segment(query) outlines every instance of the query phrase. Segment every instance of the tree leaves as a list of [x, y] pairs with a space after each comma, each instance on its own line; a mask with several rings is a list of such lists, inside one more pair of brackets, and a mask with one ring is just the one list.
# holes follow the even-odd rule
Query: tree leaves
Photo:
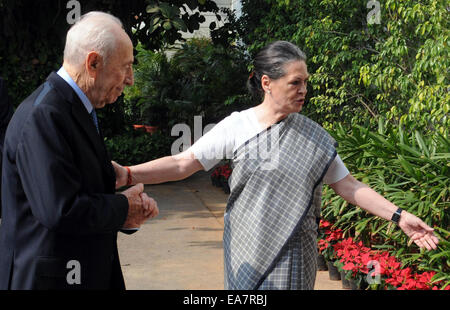
[[[268, 43], [276, 39], [288, 40], [296, 44], [308, 54], [308, 69], [311, 74], [311, 89], [308, 95], [308, 103], [302, 111], [329, 129], [333, 129], [337, 123], [356, 124], [377, 128], [377, 115], [383, 115], [391, 125], [413, 121], [417, 130], [438, 131], [445, 134], [450, 126], [450, 119], [446, 116], [450, 110], [449, 73], [444, 68], [450, 67], [450, 60], [448, 56], [449, 36], [448, 14], [446, 1], [438, 0], [428, 0], [420, 2], [409, 0], [391, 0], [381, 3], [381, 24], [367, 26], [367, 2], [337, 1], [312, 0], [308, 1], [292, 1], [278, 0], [276, 5], [268, 6], [264, 0], [243, 0], [244, 15], [241, 21], [245, 28], [243, 41], [249, 44], [251, 54], [255, 53]], [[425, 81], [424, 86], [418, 83]]]
[[[8, 44], [0, 44], [0, 74], [8, 83], [8, 90], [15, 107], [39, 85], [43, 82], [51, 71], [56, 70], [61, 66], [66, 32], [69, 28], [66, 18], [67, 12], [64, 5], [57, 1], [0, 0], [0, 14], [2, 18], [0, 25], [0, 41]], [[91, 0], [82, 2], [82, 11], [105, 11], [117, 16], [123, 23], [135, 46], [140, 42], [148, 49], [157, 50], [166, 45], [171, 45], [182, 39], [181, 33], [198, 29], [200, 23], [204, 22], [203, 12], [217, 14], [219, 10], [215, 2], [211, 0], [135, 1]], [[113, 127], [120, 127], [115, 122]]]

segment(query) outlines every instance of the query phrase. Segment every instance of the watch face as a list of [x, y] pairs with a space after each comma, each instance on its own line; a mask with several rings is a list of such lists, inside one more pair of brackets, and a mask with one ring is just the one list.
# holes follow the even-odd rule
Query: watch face
[[400, 217], [400, 215], [402, 211], [403, 210], [399, 208], [393, 215], [391, 219], [391, 221], [396, 223], [398, 224]]
[[398, 213], [395, 213], [392, 217], [391, 221], [396, 222], [394, 223], [398, 223], [400, 216]]

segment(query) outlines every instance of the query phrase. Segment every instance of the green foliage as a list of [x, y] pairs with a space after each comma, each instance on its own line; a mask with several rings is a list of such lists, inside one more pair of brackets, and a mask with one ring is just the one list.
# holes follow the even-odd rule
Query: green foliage
[[352, 236], [357, 235], [362, 240], [376, 248], [388, 249], [405, 263], [416, 265], [419, 269], [446, 272], [450, 272], [450, 257], [448, 249], [448, 239], [450, 234], [447, 230], [450, 226], [450, 166], [449, 162], [450, 154], [450, 141], [448, 137], [440, 134], [432, 136], [426, 136], [419, 132], [408, 128], [399, 127], [397, 132], [386, 126], [387, 122], [379, 121], [378, 132], [374, 132], [365, 127], [355, 126], [350, 132], [339, 126], [333, 133], [340, 145], [338, 151], [347, 166], [356, 178], [367, 184], [391, 202], [416, 215], [431, 226], [436, 228], [436, 232], [440, 237], [441, 243], [437, 251], [427, 252], [418, 252], [417, 247], [408, 243], [408, 237], [399, 229], [391, 223], [379, 218], [375, 218], [359, 208], [349, 209], [348, 204], [341, 197], [335, 197], [334, 193], [330, 188], [326, 188], [324, 194], [323, 217], [334, 222], [338, 227], [343, 229], [345, 234]]
[[33, 92], [36, 87], [44, 81], [51, 71], [58, 69], [62, 61], [62, 53], [64, 46], [64, 34], [68, 27], [61, 4], [48, 1], [22, 1], [0, 0], [0, 15], [2, 19], [0, 26], [0, 75], [7, 81], [9, 94], [13, 105], [17, 106], [20, 102]]
[[394, 0], [380, 1], [380, 24], [367, 22], [371, 8], [367, 8], [368, 1], [308, 0], [243, 0], [243, 17], [235, 23], [242, 40], [249, 46], [250, 54], [255, 55], [263, 46], [275, 40], [286, 40], [295, 43], [308, 54], [308, 69], [311, 75], [306, 106], [302, 112], [320, 123], [333, 134], [340, 144], [338, 152], [353, 175], [373, 188], [389, 200], [416, 215], [435, 228], [442, 241], [437, 251], [419, 252], [417, 247], [408, 243], [407, 236], [389, 222], [370, 216], [359, 208], [349, 208], [348, 203], [338, 196], [329, 188], [325, 186], [322, 215], [325, 219], [333, 222], [349, 236], [355, 236], [380, 248], [388, 249], [406, 264], [415, 265], [420, 269], [438, 271], [436, 278], [449, 282], [450, 258], [448, 249], [449, 227], [449, 171], [450, 143], [448, 138], [450, 101], [448, 69], [450, 65], [448, 54], [449, 36], [448, 1], [438, 0], [415, 1], [411, 0]]
[[[42, 83], [51, 72], [58, 69], [62, 65], [65, 36], [70, 26], [67, 21], [67, 16], [70, 10], [66, 8], [67, 1], [0, 0], [0, 15], [3, 19], [0, 23], [0, 75], [7, 81], [9, 93], [15, 107], [28, 96], [36, 87]], [[110, 0], [79, 0], [81, 7], [81, 14], [96, 10], [108, 12], [118, 17], [124, 23], [124, 28], [135, 44], [142, 42], [147, 49], [157, 50], [166, 45], [170, 45], [181, 39], [181, 31], [193, 32], [205, 18], [199, 14], [206, 12], [218, 12], [218, 8], [213, 0], [171, 0], [170, 2], [137, 0], [120, 1]], [[161, 11], [146, 10], [150, 6], [157, 6], [162, 8], [162, 23], [152, 23]], [[172, 26], [168, 28], [163, 26], [167, 22]], [[188, 7], [197, 12], [188, 11]], [[150, 33], [149, 26], [153, 27]]]
[[409, 123], [414, 125], [414, 129], [438, 131], [443, 134], [450, 128], [448, 114], [450, 109], [449, 78], [448, 68], [450, 64], [450, 59], [448, 55], [449, 33], [448, 5], [446, 1], [392, 1], [386, 1], [383, 7], [388, 17], [385, 22], [385, 32], [379, 35], [373, 30], [372, 34], [383, 40], [378, 40], [374, 46], [376, 51], [371, 55], [370, 64], [361, 67], [361, 79], [367, 87], [375, 87], [376, 93], [374, 104], [381, 106], [387, 118], [397, 124]]
[[246, 68], [246, 61], [241, 50], [237, 48], [226, 48], [219, 46], [213, 46], [208, 39], [192, 39], [175, 52], [170, 61], [165, 54], [145, 50], [142, 46], [138, 46], [138, 64], [135, 69], [135, 85], [126, 90], [127, 113], [133, 116], [136, 122], [142, 122], [157, 126], [169, 133], [174, 124], [183, 123], [193, 126], [194, 116], [199, 115], [203, 117], [204, 124], [218, 122], [233, 111], [241, 109], [250, 104], [249, 97], [244, 95], [246, 82], [248, 75]]
[[[170, 130], [176, 123], [192, 124], [195, 115], [202, 115], [204, 124], [217, 122], [233, 111], [242, 110], [252, 104], [245, 88], [250, 64], [246, 55], [253, 56], [264, 46], [275, 40], [288, 40], [300, 46], [308, 56], [308, 69], [311, 75], [306, 105], [303, 112], [329, 130], [340, 144], [338, 152], [353, 175], [399, 206], [417, 215], [434, 228], [441, 239], [438, 251], [422, 252], [408, 241], [406, 235], [389, 222], [370, 216], [360, 208], [351, 208], [327, 186], [324, 191], [322, 216], [342, 228], [345, 234], [354, 236], [381, 249], [387, 249], [408, 265], [413, 265], [422, 270], [436, 270], [435, 281], [443, 280], [450, 284], [449, 221], [450, 156], [449, 127], [450, 94], [449, 75], [450, 60], [448, 56], [449, 36], [448, 3], [443, 0], [381, 0], [380, 24], [368, 24], [367, 0], [242, 0], [243, 14], [238, 20], [227, 11], [228, 20], [220, 30], [211, 23], [212, 41], [196, 39], [183, 44], [170, 59], [161, 51], [181, 38], [181, 31], [195, 31], [204, 19], [200, 12], [219, 13], [216, 4], [209, 0], [143, 1], [86, 0], [81, 2], [83, 13], [94, 9], [109, 11], [120, 18], [135, 44], [141, 41], [136, 50], [135, 86], [127, 89], [124, 104], [119, 102], [104, 109], [99, 115], [107, 136], [106, 143], [113, 159], [123, 164], [130, 165], [169, 155], [171, 143]], [[65, 34], [69, 26], [66, 21], [67, 12], [62, 2], [0, 0], [0, 41], [8, 43], [0, 45], [0, 74], [7, 79], [11, 96], [17, 106], [51, 71], [60, 67]], [[160, 127], [160, 132], [152, 135], [131, 131], [133, 123], [144, 123]], [[230, 38], [245, 44], [245, 49], [230, 43]]]
[[129, 130], [124, 133], [110, 138], [105, 138], [105, 144], [110, 155], [113, 160], [123, 165], [133, 165], [138, 164], [162, 157], [170, 155], [170, 149], [173, 139], [169, 136], [160, 132], [156, 132], [151, 135], [147, 133], [138, 131]]
[[243, 0], [243, 15], [236, 27], [245, 27], [240, 31], [243, 41], [249, 45], [250, 54], [254, 54], [269, 42], [279, 39], [291, 41], [300, 46], [309, 55], [308, 66], [311, 74], [308, 103], [303, 112], [321, 123], [326, 129], [332, 129], [338, 123], [344, 123], [346, 127], [355, 124], [364, 124], [366, 120], [373, 120], [369, 125], [375, 128], [377, 120], [380, 116], [388, 119], [394, 126], [406, 121], [413, 121], [416, 129], [439, 130], [442, 134], [450, 127], [448, 117], [450, 97], [448, 69], [450, 60], [448, 56], [449, 22], [446, 0], [429, 0], [420, 2], [409, 0], [393, 0], [381, 2], [381, 24], [368, 24], [367, 18], [370, 11], [365, 0], [353, 1], [319, 0], [302, 1], [270, 0]]
[[192, 33], [200, 28], [200, 24], [206, 21], [202, 13], [209, 12], [215, 14], [216, 18], [220, 20], [219, 9], [215, 2], [210, 0], [176, 0], [166, 1], [151, 0], [147, 1], [140, 1], [146, 6], [137, 11], [142, 13], [136, 21], [134, 32], [135, 43], [140, 42], [147, 50], [159, 50], [166, 46], [170, 46], [179, 41], [184, 41], [180, 32], [188, 32]]

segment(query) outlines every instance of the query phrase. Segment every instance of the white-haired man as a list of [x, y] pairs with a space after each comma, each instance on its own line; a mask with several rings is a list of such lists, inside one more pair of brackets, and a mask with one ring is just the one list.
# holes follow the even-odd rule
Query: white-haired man
[[115, 174], [106, 151], [96, 117], [95, 110], [113, 102], [120, 96], [125, 86], [133, 84], [133, 45], [116, 17], [101, 12], [92, 12], [83, 16], [69, 31], [67, 35], [63, 67], [56, 73], [52, 73], [42, 85], [19, 106], [8, 127], [5, 140], [2, 198], [3, 204], [3, 217], [0, 229], [0, 289], [125, 289], [117, 248], [117, 232], [124, 229], [136, 229], [146, 220], [159, 214], [156, 202], [143, 192], [143, 185], [139, 184], [119, 194], [115, 194]]

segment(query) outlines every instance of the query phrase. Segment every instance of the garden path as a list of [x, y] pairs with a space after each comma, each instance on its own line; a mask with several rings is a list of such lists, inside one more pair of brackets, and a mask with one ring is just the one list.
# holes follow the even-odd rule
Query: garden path
[[[223, 225], [223, 214], [228, 196], [220, 189], [211, 185], [209, 173], [199, 172], [186, 180], [158, 185], [145, 186], [146, 193], [157, 200], [160, 211], [160, 216], [144, 224], [138, 233], [131, 235], [119, 234], [119, 251], [127, 289], [136, 290], [223, 290], [223, 248], [222, 243]], [[318, 271], [315, 290], [338, 290], [342, 289], [340, 281], [329, 281], [328, 271]]]

